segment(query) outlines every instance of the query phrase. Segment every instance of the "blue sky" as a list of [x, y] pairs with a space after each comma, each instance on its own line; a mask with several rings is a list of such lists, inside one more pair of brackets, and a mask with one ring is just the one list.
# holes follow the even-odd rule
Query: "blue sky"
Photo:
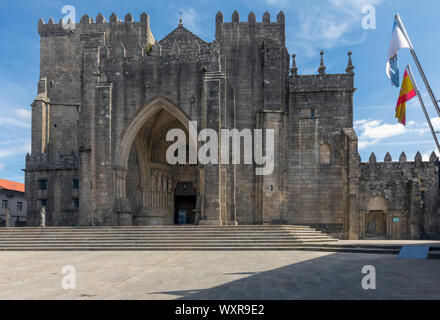
[[[357, 88], [354, 103], [355, 129], [359, 138], [359, 152], [363, 161], [368, 161], [369, 154], [374, 151], [378, 159], [382, 160], [388, 150], [396, 161], [403, 150], [410, 160], [419, 150], [425, 158], [436, 148], [416, 97], [409, 103], [407, 109], [407, 127], [398, 124], [394, 117], [394, 109], [400, 89], [392, 87], [385, 74], [385, 64], [395, 12], [400, 14], [434, 91], [440, 97], [440, 78], [434, 76], [440, 73], [440, 66], [438, 62], [440, 26], [438, 15], [440, 4], [439, 0], [424, 0], [417, 3], [407, 0], [254, 0], [231, 1], [227, 0], [154, 1], [117, 1], [113, 0], [77, 1], [29, 1], [19, 0], [0, 2], [0, 36], [2, 40], [0, 54], [0, 142], [0, 178], [23, 182], [24, 178], [25, 154], [30, 151], [30, 105], [35, 97], [39, 75], [39, 37], [36, 24], [41, 16], [46, 23], [51, 16], [57, 22], [65, 15], [60, 11], [64, 5], [72, 5], [76, 8], [77, 22], [85, 12], [94, 18], [100, 11], [107, 19], [113, 11], [121, 18], [129, 11], [137, 21], [144, 10], [150, 15], [152, 32], [158, 41], [177, 26], [181, 11], [185, 27], [207, 41], [215, 40], [215, 15], [219, 9], [224, 13], [225, 21], [229, 21], [234, 9], [239, 12], [242, 20], [246, 20], [250, 11], [254, 11], [259, 22], [267, 9], [274, 20], [279, 11], [283, 10], [286, 16], [287, 45], [289, 52], [297, 54], [297, 65], [300, 74], [314, 74], [319, 66], [319, 51], [324, 48], [327, 73], [342, 73], [346, 67], [348, 51], [352, 51], [355, 68], [355, 84]], [[376, 30], [366, 30], [362, 29], [362, 8], [366, 5], [373, 5], [376, 11]], [[419, 76], [415, 70], [416, 78], [435, 126], [440, 131], [440, 120], [437, 116]], [[415, 68], [408, 49], [403, 49], [399, 56], [401, 71], [408, 62]]]

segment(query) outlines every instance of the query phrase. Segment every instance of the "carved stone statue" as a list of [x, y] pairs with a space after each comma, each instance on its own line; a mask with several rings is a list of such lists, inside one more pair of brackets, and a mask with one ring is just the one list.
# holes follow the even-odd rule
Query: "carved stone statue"
[[11, 219], [10, 208], [6, 208], [5, 211], [6, 225], [4, 226], [8, 227], [11, 227]]
[[46, 207], [44, 206], [42, 206], [40, 212], [40, 227], [46, 227]]

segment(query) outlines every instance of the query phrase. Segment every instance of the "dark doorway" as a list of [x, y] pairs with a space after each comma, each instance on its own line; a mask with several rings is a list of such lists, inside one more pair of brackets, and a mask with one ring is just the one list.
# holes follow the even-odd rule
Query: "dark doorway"
[[178, 182], [174, 192], [175, 197], [174, 198], [175, 201], [174, 206], [174, 224], [193, 224], [196, 222], [195, 215], [196, 203], [197, 199], [196, 194], [197, 194], [192, 182]]
[[365, 221], [365, 237], [371, 239], [387, 239], [386, 224], [386, 216], [385, 212], [381, 211], [370, 211], [366, 214]]
[[194, 224], [195, 222], [196, 196], [175, 196], [175, 207], [174, 224]]

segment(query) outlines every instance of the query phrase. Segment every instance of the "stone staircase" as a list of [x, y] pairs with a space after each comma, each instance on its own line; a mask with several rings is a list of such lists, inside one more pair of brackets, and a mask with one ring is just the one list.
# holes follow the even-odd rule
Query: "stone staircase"
[[307, 226], [282, 225], [278, 226], [268, 225], [256, 225], [254, 226], [231, 226], [225, 227], [203, 226], [155, 226], [133, 227], [52, 227], [42, 228], [34, 227], [12, 228], [0, 228], [0, 250], [63, 250], [187, 250], [293, 250], [305, 244], [315, 244], [333, 242], [338, 240]]
[[[205, 226], [156, 226], [134, 227], [56, 227], [40, 228], [36, 227], [0, 228], [0, 251], [112, 251], [185, 250], [189, 251], [204, 250], [279, 250], [302, 251], [316, 251], [358, 253], [391, 254], [398, 255], [403, 245], [384, 242], [379, 244], [357, 243], [347, 243], [333, 238], [321, 232], [307, 226], [283, 225], [255, 225], [253, 226], [227, 226], [223, 227]], [[440, 245], [430, 247], [428, 259], [440, 259]]]

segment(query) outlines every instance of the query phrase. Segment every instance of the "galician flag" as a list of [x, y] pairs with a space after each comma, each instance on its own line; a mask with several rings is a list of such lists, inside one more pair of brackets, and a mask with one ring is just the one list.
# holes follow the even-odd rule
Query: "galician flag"
[[411, 46], [407, 39], [405, 37], [395, 18], [393, 27], [391, 41], [388, 53], [386, 68], [386, 73], [389, 79], [391, 79], [392, 83], [395, 87], [399, 87], [399, 71], [397, 55], [398, 51], [403, 48], [410, 48]]
[[406, 125], [406, 102], [416, 96], [416, 93], [413, 85], [408, 74], [407, 70], [406, 69], [404, 75], [398, 101], [396, 107], [396, 112], [395, 116], [398, 120], [398, 122], [404, 125]]

